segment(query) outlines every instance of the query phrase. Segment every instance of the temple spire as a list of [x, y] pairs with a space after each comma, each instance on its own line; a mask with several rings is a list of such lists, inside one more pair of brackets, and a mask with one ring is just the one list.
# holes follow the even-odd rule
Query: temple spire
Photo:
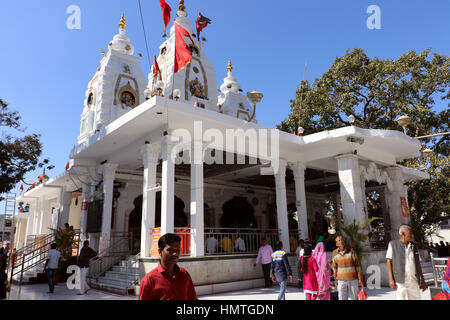
[[125, 20], [124, 13], [122, 13], [122, 15], [119, 25], [120, 29], [124, 30], [126, 27], [127, 26]]
[[232, 73], [233, 67], [232, 68], [231, 60], [229, 60], [227, 69], [230, 74]]
[[179, 8], [179, 12], [180, 11], [184, 12], [186, 8], [184, 4], [184, 0], [180, 0]]

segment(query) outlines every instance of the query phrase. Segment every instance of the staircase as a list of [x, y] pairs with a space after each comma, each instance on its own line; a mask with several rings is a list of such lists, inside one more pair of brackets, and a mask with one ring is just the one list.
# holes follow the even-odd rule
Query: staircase
[[87, 277], [87, 280], [90, 286], [99, 290], [125, 295], [138, 295], [139, 289], [135, 287], [140, 283], [139, 262], [140, 254], [133, 256], [130, 253], [132, 233], [113, 233], [111, 236], [110, 246], [98, 254], [98, 257], [91, 259]]
[[434, 282], [433, 269], [431, 261], [427, 261], [423, 262], [422, 260], [421, 265], [423, 274], [425, 281], [426, 282], [428, 286], [430, 286], [434, 285]]
[[139, 267], [139, 255], [137, 256], [128, 256], [110, 269], [97, 278], [92, 278], [90, 282], [91, 287], [104, 291], [128, 295], [139, 295], [139, 289], [140, 276]]

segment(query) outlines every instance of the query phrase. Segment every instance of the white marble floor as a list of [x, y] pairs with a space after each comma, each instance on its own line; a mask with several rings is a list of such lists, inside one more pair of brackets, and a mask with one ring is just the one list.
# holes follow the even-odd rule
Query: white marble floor
[[[55, 287], [55, 293], [48, 295], [48, 286], [45, 284], [17, 286], [13, 285], [9, 294], [8, 300], [137, 300], [136, 296], [123, 296], [99, 291], [91, 289], [86, 295], [77, 295], [78, 290], [69, 290], [64, 282]], [[221, 293], [210, 295], [200, 296], [199, 300], [276, 300], [279, 292], [278, 286], [270, 289], [262, 288], [243, 290], [233, 292]], [[382, 289], [367, 290], [368, 300], [396, 300], [395, 292], [388, 288], [380, 288]], [[288, 286], [287, 290], [286, 297], [287, 300], [305, 300], [305, 294], [297, 288]], [[422, 300], [430, 300], [430, 291], [422, 292]]]

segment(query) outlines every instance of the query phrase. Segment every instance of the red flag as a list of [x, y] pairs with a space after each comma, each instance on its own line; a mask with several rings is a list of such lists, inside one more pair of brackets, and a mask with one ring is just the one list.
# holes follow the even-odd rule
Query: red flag
[[196, 22], [197, 34], [199, 42], [200, 40], [199, 35], [202, 30], [207, 27], [207, 25], [211, 23], [211, 20], [205, 17], [199, 12]]
[[68, 161], [65, 167], [66, 172], [70, 167], [70, 165]]
[[171, 7], [164, 1], [166, 0], [160, 0], [160, 5], [162, 9], [163, 19], [165, 27], [164, 28], [164, 36], [166, 36], [166, 29], [170, 22], [171, 18]]
[[184, 68], [187, 64], [191, 62], [192, 58], [191, 52], [183, 37], [189, 37], [193, 45], [194, 43], [189, 33], [182, 26], [175, 22], [175, 53], [174, 74]]
[[160, 71], [159, 66], [157, 62], [156, 56], [154, 56], [153, 72], [153, 76], [156, 77], [157, 77], [157, 76]]
[[22, 192], [24, 189], [23, 184], [21, 184], [20, 189]]

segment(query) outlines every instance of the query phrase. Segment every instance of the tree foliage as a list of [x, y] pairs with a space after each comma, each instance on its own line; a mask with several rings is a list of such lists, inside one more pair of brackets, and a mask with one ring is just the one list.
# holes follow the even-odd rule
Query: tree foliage
[[[6, 193], [13, 189], [15, 185], [22, 181], [26, 173], [45, 166], [49, 161], [46, 159], [41, 162], [39, 161], [42, 151], [42, 145], [40, 141], [40, 135], [36, 134], [32, 134], [21, 137], [13, 137], [11, 134], [3, 132], [0, 138], [0, 194]], [[12, 111], [8, 109], [8, 105], [4, 100], [0, 99], [0, 127], [10, 130], [15, 130], [19, 132], [25, 132], [20, 123], [21, 117], [17, 111]]]
[[[329, 69], [311, 85], [308, 81], [302, 81], [296, 91], [296, 97], [291, 102], [291, 114], [277, 127], [281, 130], [296, 133], [298, 127], [303, 127], [306, 134], [349, 126], [348, 116], [354, 115], [356, 119], [354, 125], [363, 128], [402, 130], [396, 121], [400, 115], [408, 115], [413, 119], [407, 128], [407, 134], [413, 137], [418, 137], [448, 131], [449, 124], [450, 76], [450, 57], [432, 53], [429, 49], [419, 53], [412, 51], [402, 55], [397, 60], [389, 59], [369, 58], [362, 49], [354, 49], [342, 57], [337, 57]], [[421, 139], [425, 147], [432, 149], [434, 153], [430, 158], [412, 159], [400, 163], [409, 167], [421, 168], [430, 174], [430, 180], [409, 183], [409, 204], [416, 230], [423, 230], [436, 224], [448, 217], [450, 212], [449, 195], [449, 135]], [[440, 98], [448, 106], [442, 110], [436, 110], [435, 103]]]

